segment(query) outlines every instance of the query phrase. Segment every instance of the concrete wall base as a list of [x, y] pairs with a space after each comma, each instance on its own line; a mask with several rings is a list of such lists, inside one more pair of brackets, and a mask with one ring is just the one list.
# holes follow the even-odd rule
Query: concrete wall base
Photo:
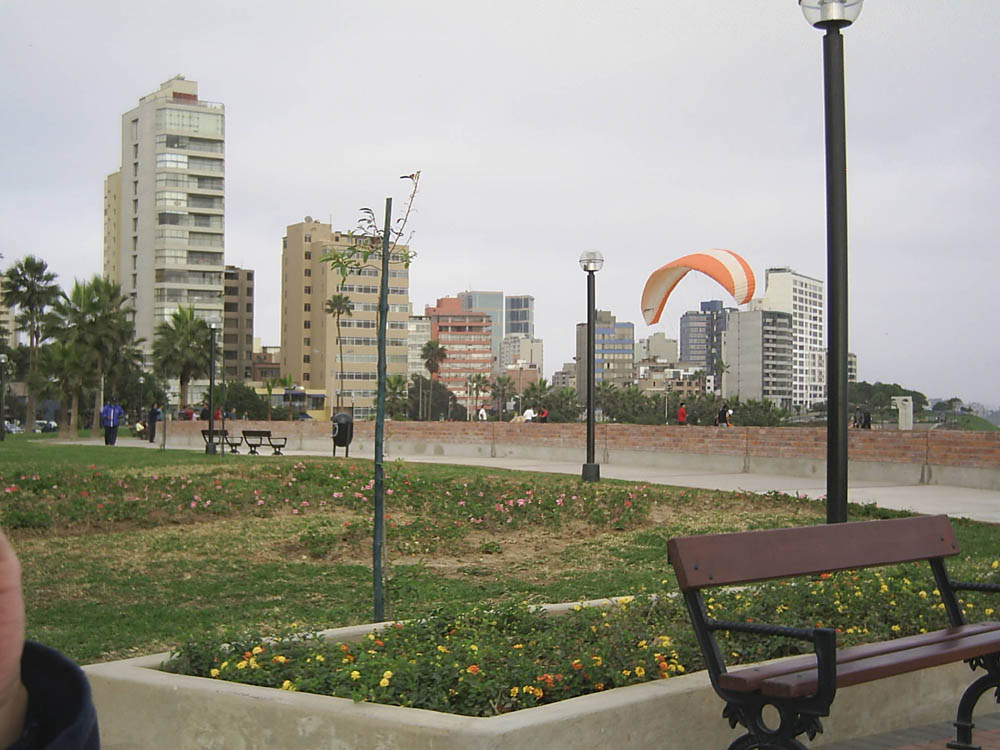
[[[725, 748], [740, 734], [721, 718], [723, 703], [715, 694], [704, 672], [607, 691], [491, 718], [464, 717], [424, 710], [387, 706], [165, 673], [156, 669], [167, 657], [166, 653], [85, 667], [95, 695], [104, 750], [146, 750], [151, 747], [168, 747], [177, 750], [237, 749], [242, 750], [522, 750], [529, 747], [581, 750], [636, 750], [654, 747], [679, 750]], [[810, 745], [815, 747], [894, 730], [953, 719], [959, 697], [974, 675], [962, 663], [839, 690], [830, 717], [823, 720], [824, 732]], [[327, 637], [354, 641], [375, 628], [370, 625], [327, 631]], [[983, 700], [980, 713], [1000, 711], [992, 701]]]

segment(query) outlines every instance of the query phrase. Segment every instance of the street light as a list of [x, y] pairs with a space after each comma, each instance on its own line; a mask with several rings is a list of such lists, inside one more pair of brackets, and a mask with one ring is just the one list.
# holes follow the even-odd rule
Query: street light
[[854, 23], [861, 11], [863, 0], [798, 0], [808, 24], [826, 31], [823, 37], [827, 213], [828, 341], [827, 375], [827, 523], [847, 522], [847, 488], [848, 441], [847, 424], [848, 260], [845, 99], [843, 39], [840, 29]]
[[5, 397], [5, 388], [4, 377], [8, 358], [6, 354], [0, 354], [0, 441], [5, 440], [6, 427], [4, 407]]
[[[139, 375], [137, 380], [138, 384], [137, 393], [137, 415], [136, 424], [142, 422], [142, 396], [144, 380], [144, 376]], [[149, 426], [148, 424], [146, 428], [148, 435]]]
[[209, 395], [209, 438], [205, 450], [206, 454], [216, 454], [217, 448], [214, 438], [214, 401], [215, 367], [216, 333], [219, 326], [219, 321], [216, 317], [207, 321], [210, 329], [210, 362]]
[[600, 467], [595, 461], [595, 410], [594, 387], [595, 365], [595, 322], [596, 315], [595, 304], [595, 273], [602, 268], [604, 261], [603, 255], [594, 249], [582, 253], [579, 259], [580, 266], [587, 275], [587, 387], [586, 395], [587, 407], [587, 449], [586, 462], [582, 468], [582, 481], [600, 481]]

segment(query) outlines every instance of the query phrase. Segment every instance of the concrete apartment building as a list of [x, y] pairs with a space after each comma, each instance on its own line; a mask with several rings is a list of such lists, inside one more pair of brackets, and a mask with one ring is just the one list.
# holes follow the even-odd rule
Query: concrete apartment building
[[544, 348], [542, 339], [535, 339], [519, 334], [505, 336], [501, 344], [500, 365], [500, 370], [505, 371], [511, 366], [521, 362], [535, 365], [539, 372], [543, 371]]
[[227, 265], [224, 274], [224, 313], [222, 335], [222, 344], [224, 376], [227, 381], [237, 380], [247, 382], [253, 380], [254, 326], [254, 271]]
[[137, 106], [121, 116], [121, 167], [104, 182], [104, 274], [119, 283], [132, 305], [137, 336], [148, 356], [152, 350], [155, 328], [181, 307], [193, 307], [198, 317], [223, 320], [225, 128], [224, 105], [199, 99], [198, 84], [177, 75], [140, 100]]
[[[281, 372], [309, 391], [325, 391], [329, 410], [336, 406], [338, 390], [345, 406], [353, 406], [355, 419], [374, 417], [377, 383], [377, 315], [381, 269], [380, 252], [374, 251], [367, 265], [344, 278], [321, 258], [327, 251], [348, 249], [365, 240], [308, 217], [303, 222], [288, 226], [282, 242], [281, 343]], [[406, 246], [398, 246], [390, 258], [386, 351], [388, 375], [406, 375], [408, 367], [408, 337], [409, 295], [408, 270], [404, 261]], [[335, 294], [343, 294], [351, 300], [351, 316], [343, 315], [340, 322], [341, 335], [338, 339], [336, 319], [325, 312], [325, 302]], [[343, 352], [343, 377], [341, 381], [341, 347]]]
[[723, 339], [722, 358], [728, 369], [722, 374], [722, 394], [724, 398], [738, 398], [742, 400], [768, 400], [777, 408], [790, 409], [793, 401], [793, 320], [790, 313], [768, 310], [756, 310], [743, 312], [735, 311], [729, 314]]
[[[634, 323], [620, 321], [609, 311], [597, 310], [595, 322], [595, 383], [608, 381], [619, 387], [624, 387], [634, 384]], [[582, 397], [587, 379], [587, 345], [588, 327], [587, 323], [579, 323], [576, 327], [576, 382], [581, 386], [578, 390]]]
[[415, 315], [411, 313], [408, 317], [408, 376], [418, 375], [429, 377], [422, 354], [423, 347], [431, 338], [431, 322], [429, 317], [425, 315]]
[[504, 327], [503, 336], [518, 334], [523, 335], [529, 338], [534, 338], [534, 297], [529, 295], [514, 295], [505, 297], [504, 304]]
[[765, 273], [765, 294], [761, 301], [753, 307], [790, 313], [792, 317], [793, 349], [793, 384], [792, 405], [809, 409], [813, 404], [826, 400], [826, 348], [824, 283], [818, 280], [795, 272], [787, 267], [767, 269]]
[[717, 360], [721, 359], [722, 335], [725, 330], [727, 314], [736, 308], [726, 308], [720, 299], [700, 302], [700, 311], [688, 311], [681, 316], [680, 327], [679, 356], [682, 361], [698, 364], [709, 375], [713, 375]]
[[488, 313], [464, 309], [462, 302], [458, 297], [438, 298], [435, 306], [424, 309], [431, 322], [431, 339], [437, 340], [446, 351], [447, 357], [441, 364], [436, 378], [454, 394], [459, 403], [471, 410], [474, 399], [467, 386], [468, 380], [478, 374], [491, 378], [493, 364], [491, 319]]
[[504, 295], [501, 291], [465, 291], [457, 295], [465, 310], [485, 313], [489, 315], [492, 333], [491, 343], [493, 355], [493, 372], [499, 372], [502, 368], [500, 361], [505, 328]]
[[560, 390], [567, 387], [577, 390], [576, 372], [577, 368], [576, 362], [568, 362], [563, 364], [562, 368], [554, 372], [552, 376], [551, 383], [554, 390]]

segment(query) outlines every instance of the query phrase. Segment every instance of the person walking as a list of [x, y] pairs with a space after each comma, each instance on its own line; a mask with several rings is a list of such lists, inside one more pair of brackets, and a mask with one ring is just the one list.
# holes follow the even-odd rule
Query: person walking
[[147, 425], [148, 441], [154, 444], [156, 431], [157, 422], [160, 417], [160, 410], [157, 402], [153, 402], [147, 416]]
[[678, 409], [677, 414], [677, 421], [678, 425], [687, 425], [688, 416], [685, 402], [681, 402]]
[[732, 423], [731, 419], [732, 411], [725, 402], [716, 417], [716, 426], [731, 427]]
[[102, 423], [105, 429], [105, 445], [110, 445], [112, 446], [116, 444], [118, 428], [125, 416], [122, 408], [116, 399], [113, 395], [109, 402], [105, 403], [101, 413]]
[[479, 421], [487, 421], [487, 413], [484, 407], [481, 407], [478, 414]]

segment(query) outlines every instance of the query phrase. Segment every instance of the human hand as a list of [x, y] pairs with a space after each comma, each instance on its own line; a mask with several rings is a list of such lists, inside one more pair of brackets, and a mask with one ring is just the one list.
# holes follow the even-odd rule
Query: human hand
[[25, 635], [25, 614], [21, 580], [21, 567], [13, 548], [4, 533], [0, 529], [0, 747], [7, 747], [19, 739], [22, 732], [28, 699], [27, 692], [21, 681], [21, 660]]

